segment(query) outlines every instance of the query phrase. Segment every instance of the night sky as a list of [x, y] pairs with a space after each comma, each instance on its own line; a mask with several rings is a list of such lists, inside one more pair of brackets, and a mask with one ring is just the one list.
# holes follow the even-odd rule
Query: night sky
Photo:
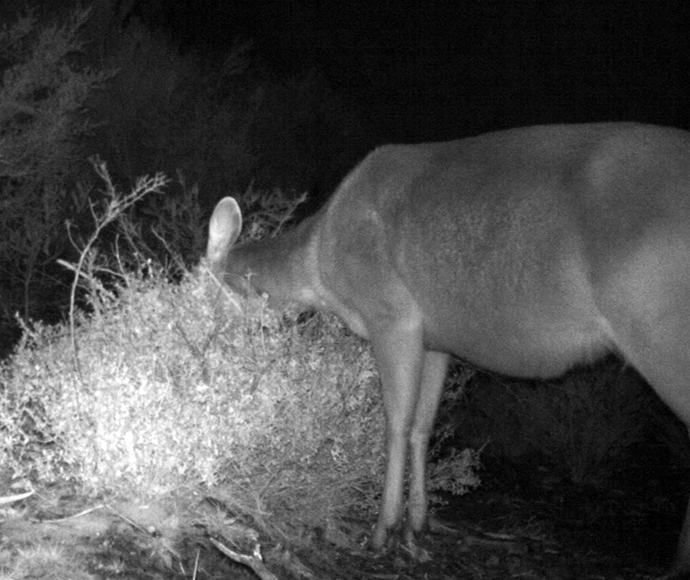
[[681, 2], [561, 0], [467, 0], [420, 2], [305, 0], [276, 0], [249, 2], [218, 0], [189, 0], [173, 2], [145, 0], [136, 4], [131, 13], [162, 26], [185, 48], [211, 52], [222, 51], [239, 38], [252, 40], [257, 56], [275, 72], [287, 75], [317, 67], [334, 89], [351, 100], [384, 141], [423, 141], [449, 139], [500, 128], [541, 123], [632, 120], [689, 128], [690, 26]]

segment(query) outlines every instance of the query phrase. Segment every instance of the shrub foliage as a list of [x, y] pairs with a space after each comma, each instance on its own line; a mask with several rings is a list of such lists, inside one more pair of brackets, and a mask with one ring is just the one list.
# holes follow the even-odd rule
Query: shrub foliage
[[[23, 340], [0, 373], [0, 464], [36, 487], [70, 480], [82, 493], [156, 497], [182, 489], [203, 490], [251, 517], [274, 536], [295, 538], [295, 530], [329, 525], [354, 508], [367, 517], [376, 512], [383, 481], [384, 421], [373, 358], [367, 344], [351, 334], [332, 315], [269, 310], [262, 299], [241, 299], [217, 285], [203, 266], [174, 286], [168, 282], [149, 264], [136, 273], [124, 274], [114, 290], [91, 282], [92, 315], [78, 315], [73, 337], [64, 326], [26, 326]], [[431, 488], [461, 493], [478, 483], [473, 471], [477, 455], [468, 452], [445, 459], [432, 473]]]

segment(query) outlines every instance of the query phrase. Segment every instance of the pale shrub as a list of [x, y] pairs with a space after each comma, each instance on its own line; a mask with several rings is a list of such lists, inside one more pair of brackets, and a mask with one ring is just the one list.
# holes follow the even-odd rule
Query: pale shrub
[[[23, 342], [2, 370], [0, 406], [1, 462], [18, 476], [31, 479], [37, 487], [69, 479], [84, 493], [114, 493], [148, 498], [183, 488], [201, 489], [242, 513], [250, 513], [259, 527], [293, 537], [295, 529], [329, 524], [353, 508], [370, 517], [377, 507], [383, 482], [384, 420], [373, 358], [368, 345], [348, 332], [333, 316], [270, 311], [261, 299], [243, 300], [216, 285], [203, 269], [173, 286], [152, 273], [126, 276], [115, 293], [101, 289], [92, 293], [93, 315], [78, 322], [73, 340], [63, 327], [28, 328]], [[431, 472], [437, 474], [430, 486], [462, 493], [478, 483], [473, 472], [477, 457], [467, 452], [453, 456]]]

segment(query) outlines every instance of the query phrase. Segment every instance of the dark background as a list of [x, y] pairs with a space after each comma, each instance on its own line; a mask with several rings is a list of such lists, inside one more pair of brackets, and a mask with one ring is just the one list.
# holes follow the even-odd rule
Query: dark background
[[258, 55], [273, 71], [288, 74], [315, 67], [325, 74], [334, 89], [349, 98], [380, 141], [422, 141], [447, 139], [512, 126], [545, 123], [632, 120], [688, 127], [687, 99], [690, 38], [686, 8], [682, 2], [573, 0], [467, 0], [422, 2], [306, 0], [271, 0], [254, 2], [206, 0], [163, 1], [143, 0], [131, 4], [128, 14], [165, 29], [186, 49], [213, 52], [223, 51], [238, 37], [252, 40]]

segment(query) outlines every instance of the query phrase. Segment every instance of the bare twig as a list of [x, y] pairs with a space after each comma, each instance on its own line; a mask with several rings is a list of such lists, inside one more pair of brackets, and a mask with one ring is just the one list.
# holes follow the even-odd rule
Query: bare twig
[[75, 330], [75, 318], [74, 314], [76, 298], [76, 292], [84, 265], [91, 252], [93, 246], [105, 227], [117, 219], [128, 209], [148, 194], [160, 192], [169, 180], [162, 174], [157, 174], [153, 177], [144, 177], [139, 179], [131, 192], [124, 196], [120, 195], [112, 182], [105, 163], [96, 159], [91, 159], [96, 172], [106, 184], [105, 194], [108, 200], [104, 210], [100, 212], [95, 208], [93, 203], [89, 202], [95, 225], [95, 229], [81, 250], [78, 262], [70, 268], [76, 272], [71, 286], [69, 315], [70, 331], [75, 369], [79, 379], [83, 381], [78, 353]]
[[11, 503], [25, 499], [29, 497], [35, 493], [33, 490], [32, 491], [10, 496], [0, 497], [0, 505]]
[[261, 580], [279, 580], [277, 576], [270, 572], [265, 565], [260, 552], [260, 545], [255, 543], [254, 551], [251, 556], [238, 553], [228, 548], [224, 545], [211, 537], [209, 539], [214, 546], [222, 553], [233, 560], [252, 569]]
[[100, 504], [98, 505], [84, 510], [78, 513], [60, 518], [53, 519], [49, 519], [35, 520], [36, 521], [40, 521], [40, 523], [59, 523], [82, 517], [88, 514], [93, 512], [108, 507], [104, 504]]

